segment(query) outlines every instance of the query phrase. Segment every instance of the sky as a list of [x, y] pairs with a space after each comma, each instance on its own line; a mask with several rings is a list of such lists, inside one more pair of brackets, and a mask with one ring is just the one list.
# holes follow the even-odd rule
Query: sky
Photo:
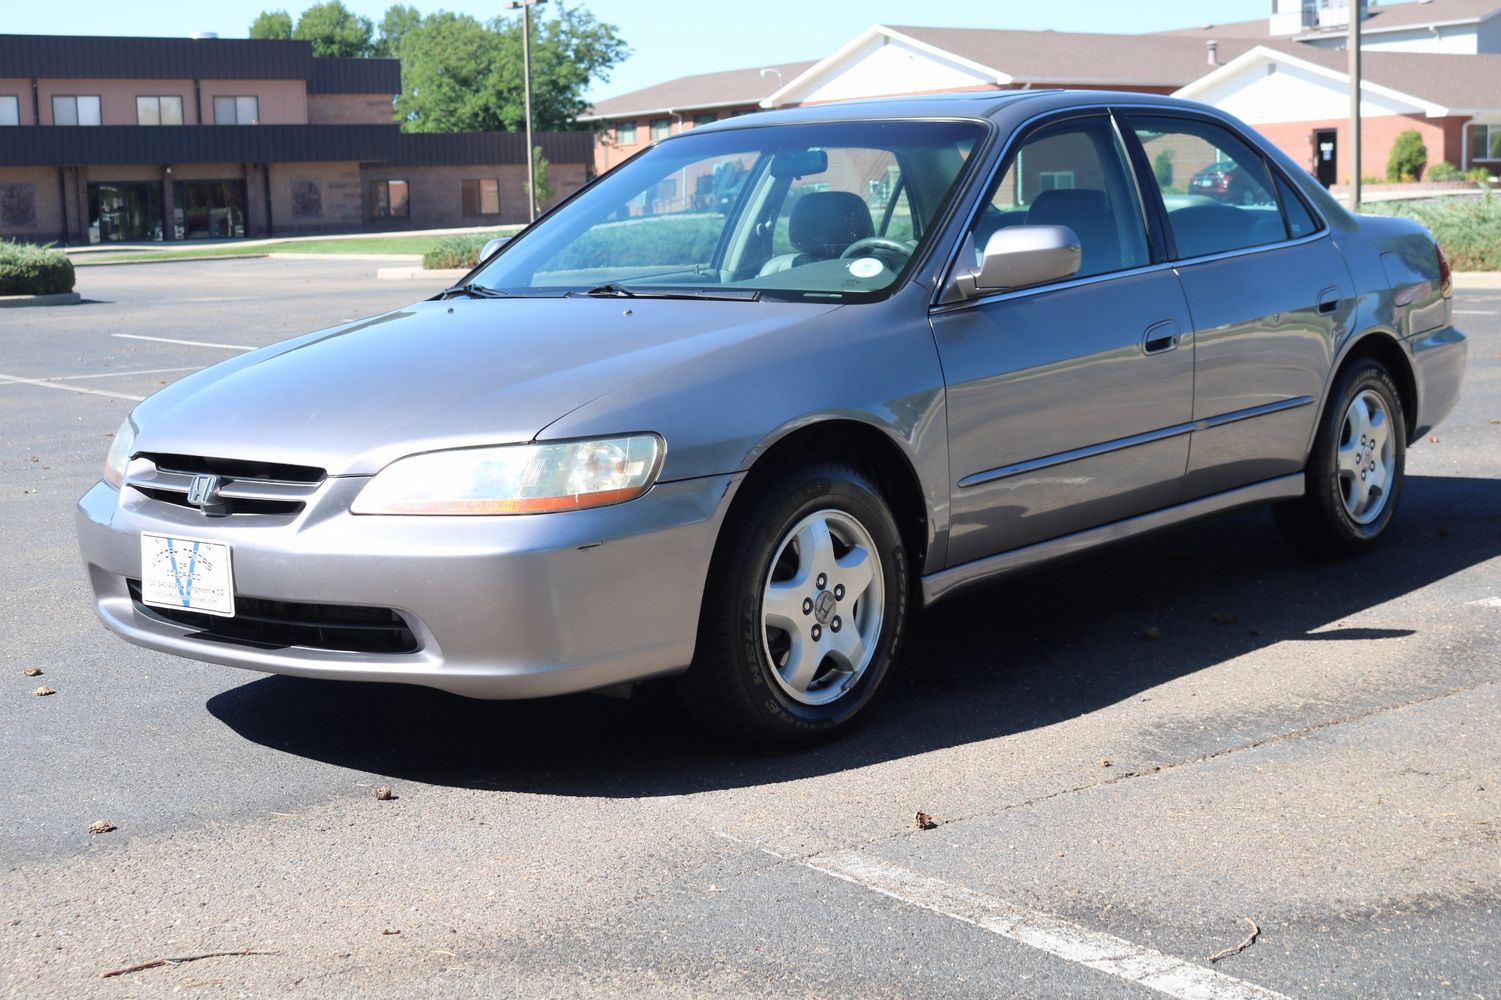
[[[597, 82], [585, 96], [597, 100], [689, 74], [821, 58], [872, 23], [962, 27], [1126, 33], [1195, 26], [1265, 17], [1270, 13], [1270, 0], [1050, 0], [983, 0], [979, 3], [915, 3], [907, 0], [631, 0], [575, 0], [602, 20], [616, 25], [633, 54], [614, 69], [609, 80]], [[222, 37], [245, 37], [253, 18], [264, 9], [285, 9], [295, 15], [313, 0], [142, 0], [130, 4], [112, 0], [57, 0], [47, 3], [0, 0], [0, 30], [7, 33], [184, 36], [194, 31], [215, 31]], [[406, 0], [424, 13], [443, 8], [487, 19], [502, 11], [504, 0], [485, 3], [468, 0]], [[344, 0], [352, 10], [377, 22], [391, 0]]]

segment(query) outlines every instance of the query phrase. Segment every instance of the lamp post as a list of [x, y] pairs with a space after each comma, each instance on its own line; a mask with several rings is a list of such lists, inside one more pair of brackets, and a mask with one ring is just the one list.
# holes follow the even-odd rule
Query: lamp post
[[532, 122], [529, 53], [530, 31], [530, 8], [546, 2], [546, 0], [511, 0], [506, 9], [522, 11], [523, 42], [524, 102], [525, 123], [524, 127], [526, 150], [529, 221], [534, 222], [537, 216], [535, 177], [535, 159], [532, 140]]
[[1349, 0], [1348, 53], [1348, 73], [1350, 81], [1350, 122], [1351, 130], [1352, 170], [1350, 180], [1350, 210], [1358, 213], [1361, 196], [1361, 93], [1361, 1]]

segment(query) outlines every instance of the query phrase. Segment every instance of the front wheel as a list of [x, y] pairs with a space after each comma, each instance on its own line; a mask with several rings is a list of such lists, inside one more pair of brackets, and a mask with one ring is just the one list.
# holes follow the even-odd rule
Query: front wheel
[[850, 724], [876, 695], [896, 655], [908, 611], [909, 572], [902, 538], [884, 496], [862, 471], [840, 464], [818, 464], [786, 471], [749, 487], [727, 520], [707, 579], [694, 664], [678, 681], [686, 706], [703, 725], [730, 738], [766, 748], [789, 748], [821, 739]]
[[1357, 364], [1343, 374], [1337, 382], [1317, 434], [1306, 473], [1305, 497], [1276, 506], [1278, 525], [1293, 544], [1315, 555], [1357, 555], [1374, 547], [1394, 517], [1402, 491], [1405, 467], [1406, 423], [1400, 395], [1390, 374], [1382, 364], [1372, 361]]

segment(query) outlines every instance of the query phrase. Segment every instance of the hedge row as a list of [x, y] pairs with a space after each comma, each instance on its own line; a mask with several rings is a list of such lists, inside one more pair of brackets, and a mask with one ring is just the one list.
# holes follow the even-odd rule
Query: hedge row
[[0, 295], [36, 295], [66, 293], [73, 290], [75, 282], [74, 265], [61, 250], [36, 245], [0, 241]]
[[1458, 196], [1427, 199], [1418, 201], [1393, 201], [1362, 204], [1361, 210], [1366, 213], [1401, 216], [1416, 220], [1426, 226], [1446, 252], [1454, 269], [1461, 271], [1501, 271], [1501, 200], [1487, 192], [1479, 197]]
[[473, 234], [446, 237], [439, 239], [423, 255], [423, 269], [447, 269], [472, 268], [477, 265], [479, 252], [487, 241], [501, 234]]

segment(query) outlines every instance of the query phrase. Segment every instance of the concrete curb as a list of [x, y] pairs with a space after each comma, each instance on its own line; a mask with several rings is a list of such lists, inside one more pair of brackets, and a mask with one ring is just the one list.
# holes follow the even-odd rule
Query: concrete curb
[[420, 267], [422, 255], [418, 254], [337, 253], [302, 253], [276, 251], [266, 255], [273, 259], [284, 260], [325, 260], [379, 262], [401, 263]]
[[75, 291], [71, 292], [39, 295], [0, 296], [0, 308], [9, 308], [58, 306], [78, 304], [82, 301], [79, 293]]
[[428, 279], [450, 281], [467, 275], [470, 269], [426, 269], [418, 267], [388, 267], [376, 269], [376, 277], [380, 280], [399, 280]]
[[1454, 272], [1452, 276], [1455, 288], [1460, 289], [1501, 289], [1501, 272]]
[[250, 254], [227, 254], [178, 258], [155, 258], [124, 260], [73, 260], [74, 268], [87, 267], [120, 266], [140, 264], [157, 264], [194, 263], [204, 261], [263, 259], [274, 255], [264, 253], [254, 253]]

